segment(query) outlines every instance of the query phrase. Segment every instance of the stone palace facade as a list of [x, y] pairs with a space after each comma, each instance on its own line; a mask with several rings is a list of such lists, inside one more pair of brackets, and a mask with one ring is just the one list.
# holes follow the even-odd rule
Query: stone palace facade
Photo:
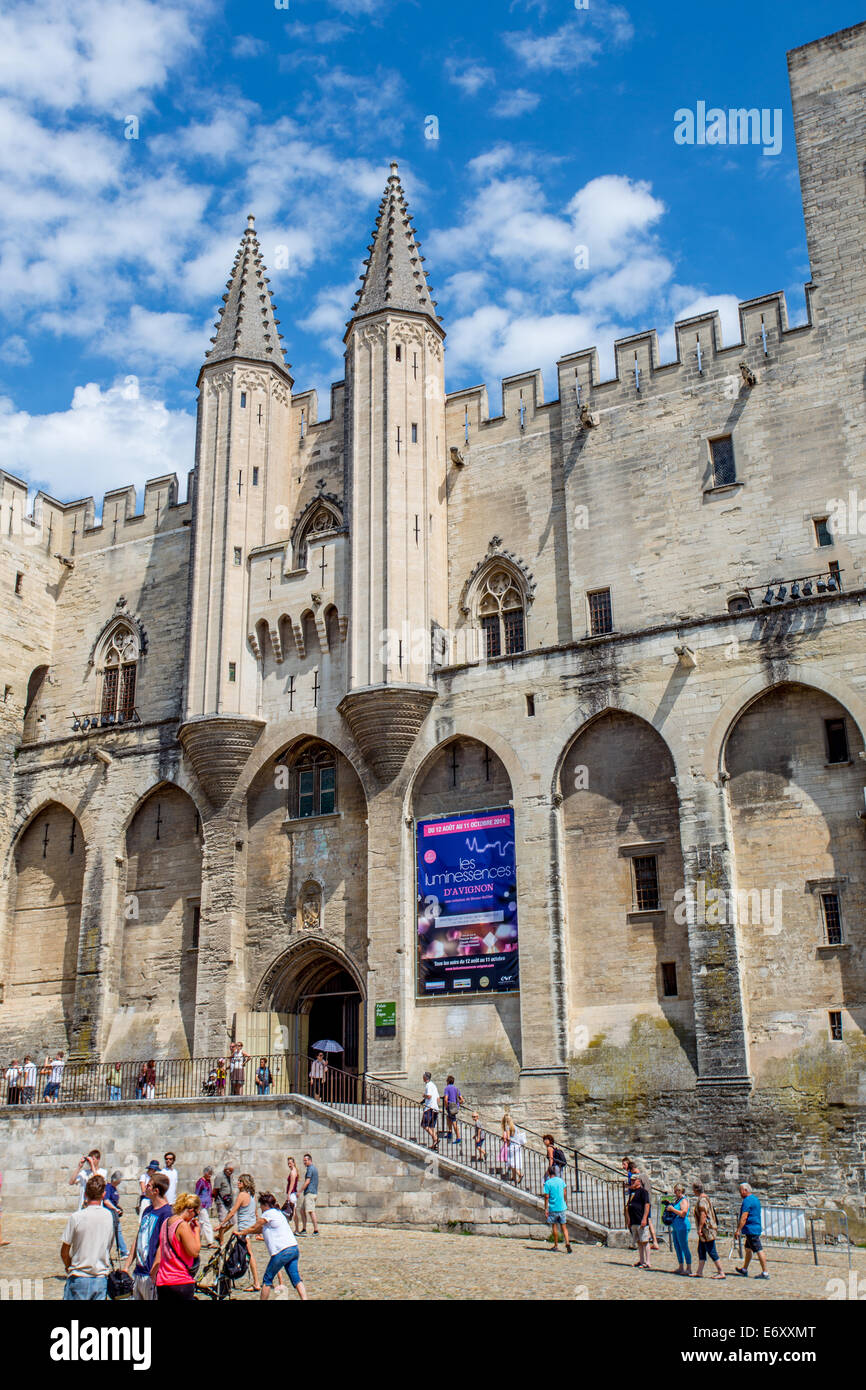
[[[717, 313], [676, 324], [677, 360], [663, 363], [652, 330], [616, 343], [616, 377], [602, 381], [594, 349], [560, 359], [556, 396], [546, 401], [537, 369], [503, 380], [501, 412], [484, 386], [445, 392], [445, 341], [396, 166], [392, 164], [345, 342], [345, 374], [323, 412], [315, 392], [294, 390], [252, 219], [244, 232], [200, 382], [196, 452], [184, 503], [173, 475], [149, 481], [140, 513], [131, 486], [107, 494], [97, 523], [93, 499], [63, 503], [42, 494], [28, 516], [25, 484], [0, 474], [3, 698], [0, 704], [0, 1042], [5, 1056], [57, 1046], [109, 1059], [219, 1055], [234, 1032], [252, 1050], [303, 1052], [323, 1033], [343, 1043], [342, 1065], [416, 1086], [422, 1069], [455, 1071], [466, 1094], [558, 1108], [576, 1130], [657, 1095], [676, 1096], [681, 1116], [715, 1098], [803, 1095], [798, 1124], [858, 1114], [866, 1019], [866, 605], [866, 197], [866, 25], [792, 51], [789, 65], [811, 273], [808, 322], [791, 328], [781, 292], [740, 305], [741, 343], [723, 345]], [[415, 831], [418, 820], [513, 809], [519, 933], [519, 989], [425, 995], [419, 990]]]

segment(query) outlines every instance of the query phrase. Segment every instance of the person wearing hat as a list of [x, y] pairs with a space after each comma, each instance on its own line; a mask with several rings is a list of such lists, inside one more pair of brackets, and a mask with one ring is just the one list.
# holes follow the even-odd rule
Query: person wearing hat
[[139, 1216], [143, 1215], [151, 1204], [151, 1196], [147, 1189], [152, 1178], [155, 1174], [162, 1171], [159, 1162], [155, 1159], [150, 1161], [144, 1173], [140, 1176], [139, 1181], [141, 1195], [139, 1201], [138, 1208]]

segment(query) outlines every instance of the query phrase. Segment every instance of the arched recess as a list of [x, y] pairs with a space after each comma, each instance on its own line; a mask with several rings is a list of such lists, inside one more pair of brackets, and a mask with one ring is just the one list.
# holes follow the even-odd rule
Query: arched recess
[[[475, 941], [477, 954], [501, 954], [502, 941], [510, 952], [515, 944], [504, 932], [514, 921], [505, 917], [497, 921], [468, 920], [461, 910], [459, 927], [431, 929], [417, 893], [415, 829], [417, 822], [509, 808], [513, 800], [513, 786], [504, 762], [488, 744], [464, 735], [456, 735], [441, 744], [429, 755], [414, 779], [411, 794], [408, 860], [412, 867], [412, 990], [425, 1001], [413, 1011], [414, 1055], [428, 1057], [431, 1070], [453, 1071], [467, 1089], [483, 1095], [486, 1086], [512, 1083], [522, 1063], [520, 994], [510, 992], [424, 995], [421, 976], [422, 957], [434, 960], [462, 954]], [[515, 852], [518, 880], [520, 875], [519, 824], [516, 818]], [[518, 933], [521, 909], [518, 892], [517, 913]], [[492, 934], [501, 940], [484, 940]]]
[[626, 712], [609, 710], [588, 722], [569, 746], [560, 770], [561, 815], [568, 961], [570, 1047], [580, 1081], [593, 1094], [616, 1094], [629, 1087], [628, 1078], [640, 1072], [643, 1084], [660, 1088], [693, 1084], [696, 1053], [693, 998], [687, 928], [680, 907], [684, 877], [673, 757], [661, 735], [646, 721]]
[[[253, 1010], [280, 1021], [286, 1051], [310, 1061], [315, 1054], [314, 1044], [326, 1040], [339, 1044], [342, 1050], [329, 1054], [329, 1061], [336, 1068], [358, 1074], [365, 1070], [365, 1026], [364, 1003], [366, 996], [362, 973], [355, 961], [340, 948], [309, 935], [295, 943], [275, 960], [264, 974], [253, 998]], [[245, 1021], [254, 1027], [255, 1018]]]
[[7, 989], [0, 1011], [4, 1033], [15, 1033], [15, 1054], [68, 1042], [73, 1017], [85, 863], [85, 841], [77, 818], [65, 807], [52, 802], [38, 811], [22, 830], [14, 847], [10, 888]]
[[192, 1054], [197, 981], [201, 881], [202, 835], [200, 818], [192, 799], [177, 785], [166, 783], [149, 792], [132, 816], [125, 835], [126, 869], [124, 890], [119, 901], [119, 965], [117, 983], [118, 1009], [109, 1034], [108, 1050], [123, 1050], [127, 1055], [181, 1057]]
[[23, 742], [26, 744], [38, 741], [41, 723], [45, 718], [44, 699], [47, 692], [49, 666], [40, 664], [33, 671], [29, 679], [26, 695], [23, 730]]
[[[261, 976], [277, 956], [306, 939], [350, 956], [365, 971], [367, 952], [367, 801], [359, 778], [346, 757], [329, 742], [306, 735], [270, 757], [252, 780], [247, 795], [247, 845], [246, 929], [247, 973], [250, 980]], [[313, 912], [313, 885], [318, 888]]]
[[859, 1047], [866, 1022], [866, 934], [862, 927], [866, 905], [866, 825], [858, 818], [863, 809], [863, 737], [849, 710], [826, 692], [796, 682], [775, 686], [745, 707], [731, 729], [724, 746], [738, 895], [737, 912], [754, 1074], [767, 1084], [789, 1083], [798, 1050], [832, 1043], [830, 1014], [839, 1012], [846, 1051], [854, 1039]]

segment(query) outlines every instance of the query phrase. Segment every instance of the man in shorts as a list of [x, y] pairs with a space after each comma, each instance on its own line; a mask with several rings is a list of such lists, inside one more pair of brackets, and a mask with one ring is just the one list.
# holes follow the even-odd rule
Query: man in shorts
[[756, 1278], [768, 1280], [767, 1263], [761, 1240], [762, 1222], [761, 1203], [748, 1183], [741, 1183], [739, 1189], [742, 1202], [739, 1219], [735, 1234], [735, 1239], [742, 1233], [745, 1238], [746, 1250], [743, 1267], [735, 1270], [737, 1275], [748, 1277], [748, 1269], [753, 1253], [757, 1255], [762, 1271]]
[[261, 1215], [245, 1233], [249, 1236], [262, 1234], [270, 1257], [262, 1281], [261, 1300], [268, 1300], [275, 1279], [280, 1271], [285, 1269], [301, 1301], [308, 1299], [298, 1268], [298, 1243], [283, 1212], [278, 1207], [276, 1198], [269, 1192], [261, 1192], [258, 1199]]
[[561, 1231], [567, 1254], [573, 1252], [569, 1239], [566, 1222], [567, 1206], [563, 1179], [556, 1173], [550, 1170], [543, 1185], [546, 1219], [552, 1230], [553, 1240], [552, 1252], [558, 1252], [558, 1229]]
[[125, 1268], [127, 1273], [132, 1269], [133, 1285], [133, 1298], [137, 1301], [156, 1301], [156, 1289], [150, 1274], [159, 1244], [161, 1226], [172, 1214], [172, 1208], [166, 1199], [169, 1179], [163, 1172], [156, 1172], [147, 1179], [144, 1194], [147, 1200], [143, 1206], [135, 1241], [130, 1251]]
[[34, 1104], [35, 1096], [37, 1081], [37, 1068], [30, 1054], [24, 1056], [23, 1069], [23, 1085], [22, 1100], [24, 1104]]
[[630, 1178], [629, 1197], [627, 1208], [627, 1224], [638, 1250], [639, 1258], [634, 1266], [649, 1270], [648, 1251], [650, 1235], [648, 1226], [650, 1209], [650, 1198], [641, 1181], [639, 1173], [633, 1171]]
[[316, 1204], [318, 1192], [318, 1170], [312, 1159], [311, 1154], [304, 1154], [305, 1174], [298, 1211], [298, 1215], [302, 1222], [302, 1228], [299, 1234], [306, 1234], [307, 1216], [311, 1219], [314, 1236], [319, 1234], [316, 1215]]
[[427, 1132], [431, 1138], [431, 1148], [437, 1150], [439, 1145], [439, 1136], [438, 1132], [439, 1120], [439, 1093], [430, 1073], [426, 1071], [423, 1075], [424, 1087], [424, 1094], [422, 1100], [423, 1110], [421, 1124], [422, 1130]]

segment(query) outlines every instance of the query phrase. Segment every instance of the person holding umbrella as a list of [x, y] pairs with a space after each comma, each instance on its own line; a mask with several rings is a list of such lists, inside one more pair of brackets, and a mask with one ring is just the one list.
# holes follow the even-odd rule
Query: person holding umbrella
[[311, 1092], [313, 1098], [324, 1101], [327, 1097], [328, 1060], [326, 1054], [344, 1052], [342, 1045], [331, 1039], [325, 1039], [313, 1044], [312, 1050], [317, 1054], [310, 1068]]
[[322, 1051], [318, 1051], [315, 1059], [312, 1063], [310, 1069], [311, 1092], [313, 1099], [323, 1100], [325, 1084], [327, 1077], [328, 1063]]

